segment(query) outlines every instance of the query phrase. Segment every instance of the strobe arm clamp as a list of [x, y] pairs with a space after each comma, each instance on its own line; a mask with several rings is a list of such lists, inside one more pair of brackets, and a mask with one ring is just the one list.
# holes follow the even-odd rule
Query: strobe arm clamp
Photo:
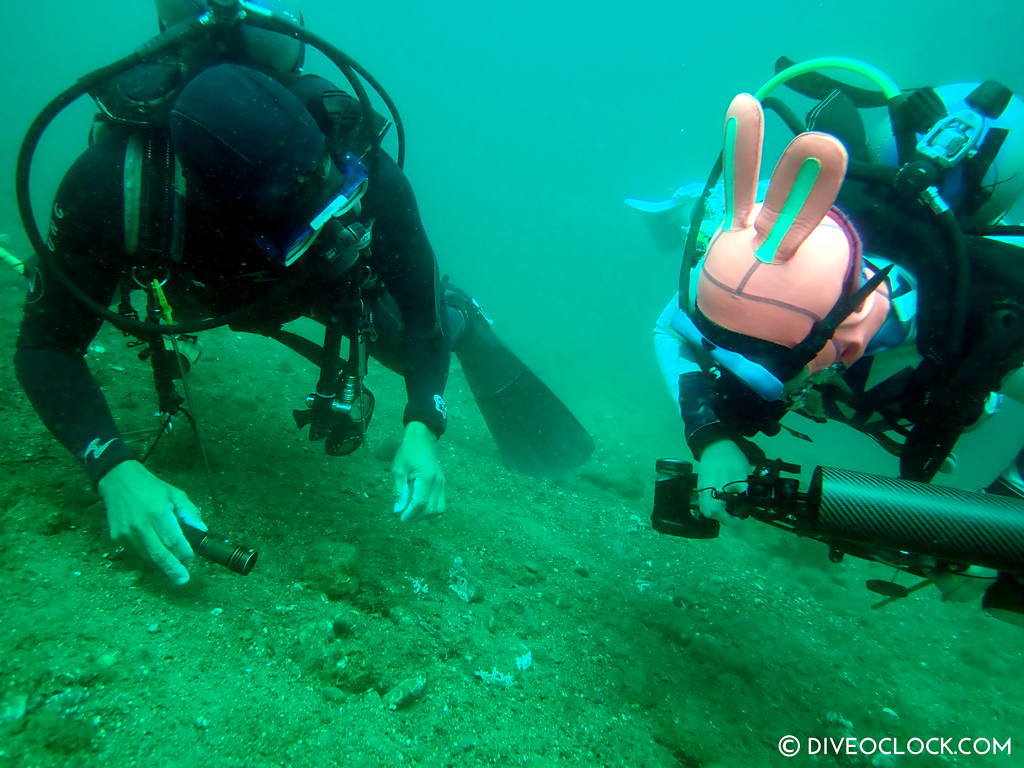
[[800, 466], [776, 459], [765, 461], [757, 466], [747, 479], [747, 491], [725, 491], [717, 495], [724, 499], [730, 514], [741, 518], [750, 517], [772, 524], [795, 528], [804, 514], [808, 496], [800, 492], [798, 478], [784, 477], [782, 473], [799, 474]]
[[658, 532], [683, 538], [706, 539], [717, 537], [720, 531], [720, 523], [700, 515], [698, 492], [710, 493], [724, 500], [728, 514], [740, 518], [753, 517], [763, 522], [794, 530], [803, 514], [807, 496], [798, 492], [798, 479], [785, 477], [783, 473], [799, 473], [800, 467], [780, 460], [767, 460], [757, 466], [747, 479], [747, 488], [743, 491], [700, 489], [698, 477], [689, 462], [673, 459], [659, 459], [656, 464], [657, 476], [655, 484], [652, 525]]

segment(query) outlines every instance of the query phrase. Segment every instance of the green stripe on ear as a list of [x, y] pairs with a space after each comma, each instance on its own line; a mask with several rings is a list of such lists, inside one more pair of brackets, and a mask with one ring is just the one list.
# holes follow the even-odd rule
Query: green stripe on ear
[[732, 228], [735, 208], [735, 180], [734, 176], [737, 127], [737, 117], [729, 117], [725, 126], [725, 137], [723, 153], [724, 214], [724, 226], [727, 230]]
[[772, 263], [779, 247], [797, 218], [813, 189], [821, 170], [821, 160], [809, 156], [803, 161], [777, 220], [764, 243], [757, 249], [756, 254], [759, 260], [766, 263]]

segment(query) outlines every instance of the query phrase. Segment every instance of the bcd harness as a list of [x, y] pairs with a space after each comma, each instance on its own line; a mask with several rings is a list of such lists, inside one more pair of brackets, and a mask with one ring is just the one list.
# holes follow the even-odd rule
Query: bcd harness
[[[89, 140], [96, 142], [105, 131], [124, 131], [124, 249], [133, 266], [121, 274], [119, 315], [137, 320], [138, 314], [131, 302], [132, 292], [142, 289], [147, 294], [146, 313], [148, 322], [167, 322], [168, 308], [162, 288], [169, 281], [183, 279], [187, 186], [166, 129], [166, 113], [188, 76], [181, 62], [171, 59], [140, 65], [105, 83], [103, 89], [91, 94], [100, 108]], [[310, 426], [309, 440], [324, 440], [327, 453], [346, 456], [360, 446], [373, 413], [374, 397], [364, 384], [367, 365], [367, 343], [374, 333], [367, 299], [380, 285], [364, 259], [370, 240], [372, 223], [353, 211], [334, 232], [334, 242], [329, 244], [336, 272], [344, 272], [344, 290], [333, 296], [324, 316], [325, 336], [321, 346], [259, 319], [261, 308], [270, 308], [296, 291], [302, 280], [291, 274], [279, 279], [256, 302], [225, 318], [232, 329], [269, 336], [297, 352], [321, 368], [315, 390], [307, 399], [307, 409], [293, 412], [297, 427]], [[323, 78], [297, 75], [281, 80], [308, 109], [332, 148], [352, 148], [358, 117], [358, 102]], [[173, 382], [184, 377], [193, 361], [179, 352], [180, 344], [195, 348], [195, 336], [133, 333], [138, 340], [129, 346], [146, 345], [139, 357], [151, 362], [160, 412], [176, 414], [184, 403]], [[388, 128], [388, 122], [374, 112], [376, 142], [359, 148], [360, 155], [374, 157], [373, 151]], [[341, 344], [346, 331], [350, 337], [348, 359], [340, 358]]]

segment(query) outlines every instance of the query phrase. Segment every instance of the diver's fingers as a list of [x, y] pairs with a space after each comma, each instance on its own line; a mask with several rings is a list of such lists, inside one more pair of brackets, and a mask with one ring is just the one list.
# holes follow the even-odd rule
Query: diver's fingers
[[429, 486], [429, 488], [424, 506], [420, 513], [420, 518], [424, 519], [441, 515], [446, 511], [445, 479], [442, 473], [432, 478], [422, 481]]
[[417, 477], [412, 480], [412, 493], [408, 505], [403, 512], [400, 518], [400, 522], [408, 522], [413, 521], [422, 516], [423, 511], [429, 500], [432, 483], [428, 483], [422, 477]]
[[443, 476], [438, 484], [439, 486], [434, 507], [434, 514], [440, 515], [446, 513], [446, 485]]
[[208, 527], [203, 520], [201, 512], [195, 504], [193, 503], [185, 492], [176, 489], [171, 494], [171, 500], [174, 506], [174, 512], [177, 517], [182, 523], [202, 531], [207, 531]]
[[158, 538], [178, 561], [184, 563], [192, 560], [195, 556], [177, 520], [172, 516], [168, 515], [154, 522], [154, 529]]
[[162, 541], [157, 531], [151, 528], [137, 530], [133, 538], [140, 551], [147, 557], [176, 585], [182, 585], [188, 582], [190, 577], [187, 570]]
[[705, 490], [700, 494], [699, 505], [700, 512], [703, 517], [713, 519], [726, 526], [735, 526], [741, 522], [740, 518], [728, 513], [724, 500], [714, 496], [710, 490]]
[[393, 512], [398, 515], [402, 515], [409, 509], [410, 503], [410, 483], [408, 481], [396, 491], [396, 498], [394, 503]]
[[406, 473], [398, 472], [393, 472], [393, 493], [394, 499], [393, 512], [400, 515], [405, 511], [409, 503], [409, 493], [410, 479]]
[[720, 499], [714, 497], [710, 490], [703, 490], [699, 496], [699, 508], [700, 512], [703, 517], [720, 521], [722, 516], [726, 514], [725, 509], [724, 502]]
[[[721, 499], [716, 499], [718, 505], [716, 508], [716, 519], [723, 525], [729, 527], [734, 527], [742, 524], [742, 518], [730, 513], [727, 505], [725, 501]], [[728, 486], [728, 490], [737, 493], [744, 493], [747, 488], [747, 482], [731, 482]]]

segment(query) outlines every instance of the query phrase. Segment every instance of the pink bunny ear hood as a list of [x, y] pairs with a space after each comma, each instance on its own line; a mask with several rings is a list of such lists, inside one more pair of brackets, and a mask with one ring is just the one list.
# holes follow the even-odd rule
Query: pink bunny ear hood
[[[734, 97], [726, 116], [723, 160], [726, 190], [726, 221], [710, 245], [700, 271], [696, 297], [697, 309], [707, 320], [730, 331], [791, 348], [803, 341], [815, 322], [822, 320], [840, 300], [854, 292], [863, 281], [860, 242], [852, 225], [833, 205], [846, 172], [846, 151], [837, 139], [824, 133], [804, 133], [792, 140], [775, 168], [764, 203], [755, 205], [763, 132], [763, 114], [759, 102], [747, 93]], [[884, 322], [890, 305], [884, 283], [842, 322], [834, 335], [807, 365], [812, 373], [836, 363], [852, 364], [863, 355], [867, 344]]]

